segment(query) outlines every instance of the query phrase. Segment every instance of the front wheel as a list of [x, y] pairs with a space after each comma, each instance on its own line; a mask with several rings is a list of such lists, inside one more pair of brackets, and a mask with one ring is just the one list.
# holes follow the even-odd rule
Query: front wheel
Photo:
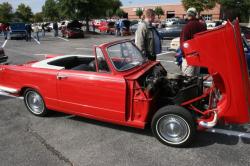
[[164, 144], [171, 146], [178, 147], [182, 147], [188, 145], [192, 140], [195, 134], [196, 129], [195, 128], [195, 123], [192, 116], [190, 112], [184, 108], [179, 106], [167, 106], [160, 109], [160, 110], [156, 112], [152, 120], [151, 126], [153, 134], [158, 140]]
[[24, 101], [25, 105], [29, 111], [30, 112], [35, 115], [38, 116], [42, 117], [47, 115], [48, 111], [46, 107], [43, 99], [41, 95], [36, 91], [32, 89], [27, 89], [24, 93]]

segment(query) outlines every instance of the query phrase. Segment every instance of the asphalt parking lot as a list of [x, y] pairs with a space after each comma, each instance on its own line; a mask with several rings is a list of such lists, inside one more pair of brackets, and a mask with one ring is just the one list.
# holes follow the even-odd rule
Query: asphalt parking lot
[[[231, 166], [240, 165], [245, 166], [250, 165], [250, 125], [248, 124], [241, 126], [221, 126], [215, 129], [215, 133], [211, 132], [202, 132], [198, 133], [191, 147], [187, 148], [174, 148], [166, 146], [157, 141], [153, 136], [150, 129], [142, 130], [110, 124], [75, 116], [53, 112], [48, 118], [41, 118], [31, 115], [26, 109], [21, 99], [0, 95], [0, 165], [7, 166], [17, 165], [24, 166], [50, 165], [55, 166], [69, 165], [80, 166], [152, 166], [181, 165], [224, 165]], [[88, 35], [83, 39], [73, 39], [55, 38], [51, 34], [47, 34], [45, 38], [41, 38], [40, 42], [33, 40], [30, 43], [23, 40], [12, 40], [4, 41], [2, 36], [0, 36], [0, 46], [4, 46], [5, 51], [8, 56], [12, 64], [20, 64], [29, 61], [43, 59], [45, 54], [92, 54], [92, 46], [107, 42], [130, 37], [125, 37], [121, 38], [105, 35]], [[171, 72], [179, 72], [177, 67], [174, 63], [173, 52], [159, 57], [165, 67]], [[165, 40], [163, 44], [165, 52], [170, 42]]]

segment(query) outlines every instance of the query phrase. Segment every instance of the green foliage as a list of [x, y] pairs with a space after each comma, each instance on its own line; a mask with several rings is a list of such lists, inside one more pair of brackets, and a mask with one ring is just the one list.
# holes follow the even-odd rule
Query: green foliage
[[140, 20], [143, 14], [143, 12], [142, 8], [137, 8], [136, 11], [136, 16], [140, 17], [139, 18]]
[[35, 14], [34, 14], [32, 18], [32, 22], [37, 22], [35, 23], [39, 22], [43, 22], [44, 20], [44, 16], [42, 12], [40, 12]]
[[120, 6], [123, 4], [118, 0], [112, 0], [108, 3], [110, 4], [107, 4], [106, 16], [110, 18], [115, 15], [116, 15], [116, 12], [120, 10]]
[[121, 6], [121, 2], [118, 0], [58, 0], [59, 8], [60, 8], [60, 12], [63, 16], [64, 17], [68, 19], [74, 19], [85, 20], [87, 24], [87, 32], [88, 30], [89, 25], [88, 23], [90, 19], [95, 18], [105, 17], [108, 15], [110, 16], [114, 14], [117, 9]]
[[117, 9], [115, 15], [121, 18], [123, 18], [126, 13], [121, 9], [119, 9], [121, 8]]
[[239, 17], [243, 22], [245, 21], [249, 21], [250, 13], [250, 0], [218, 0], [222, 7], [222, 12], [225, 13], [224, 15], [226, 19], [236, 19], [234, 18]]
[[188, 8], [192, 7], [196, 8], [197, 11], [200, 16], [200, 14], [201, 12], [208, 9], [213, 9], [215, 7], [216, 3], [219, 0], [182, 0], [182, 3], [185, 9], [187, 10]]
[[11, 21], [13, 17], [13, 10], [12, 5], [7, 2], [3, 2], [5, 3], [0, 4], [0, 22], [11, 22]]
[[45, 3], [42, 8], [42, 11], [44, 15], [45, 19], [49, 20], [50, 21], [55, 21], [59, 19], [59, 11], [58, 4], [56, 0], [46, 0]]
[[33, 15], [31, 8], [27, 5], [27, 7], [25, 4], [21, 3], [17, 8], [16, 11], [15, 15], [16, 14], [17, 19], [23, 22], [30, 22]]
[[163, 11], [162, 7], [158, 6], [155, 8], [155, 13], [158, 17], [159, 20], [161, 16], [164, 15], [164, 11]]

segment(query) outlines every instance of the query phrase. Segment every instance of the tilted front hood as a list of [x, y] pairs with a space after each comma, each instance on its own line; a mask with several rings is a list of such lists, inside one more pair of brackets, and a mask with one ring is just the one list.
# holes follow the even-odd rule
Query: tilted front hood
[[126, 71], [126, 74], [125, 72], [124, 77], [128, 80], [135, 80], [137, 79], [145, 73], [151, 69], [158, 64], [160, 63], [158, 62], [153, 61], [149, 61], [147, 62], [142, 65], [135, 67], [135, 68], [128, 71]]
[[229, 22], [224, 26], [222, 26], [210, 31], [208, 31], [195, 35], [194, 39], [187, 41], [183, 43], [183, 50], [187, 61], [189, 65], [207, 67], [210, 73], [213, 77], [214, 83], [216, 88], [219, 89], [222, 95], [221, 101], [218, 104], [217, 109], [219, 117], [227, 122], [232, 123], [245, 123], [249, 122], [250, 115], [249, 110], [249, 102], [250, 104], [249, 95], [249, 78], [246, 59], [244, 52], [243, 45], [241, 37], [240, 29], [238, 21], [236, 21], [235, 24]]

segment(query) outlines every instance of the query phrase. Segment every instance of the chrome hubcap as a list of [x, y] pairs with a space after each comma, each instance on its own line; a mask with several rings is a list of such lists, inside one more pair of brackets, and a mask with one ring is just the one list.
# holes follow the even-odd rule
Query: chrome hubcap
[[43, 113], [44, 109], [44, 103], [40, 95], [35, 92], [31, 91], [27, 93], [26, 96], [26, 102], [29, 109], [35, 114], [39, 114]]
[[180, 144], [186, 141], [188, 138], [190, 134], [190, 129], [188, 124], [182, 117], [175, 115], [168, 114], [170, 115], [166, 115], [159, 119], [157, 123], [157, 131], [159, 135], [165, 142], [173, 144]]

